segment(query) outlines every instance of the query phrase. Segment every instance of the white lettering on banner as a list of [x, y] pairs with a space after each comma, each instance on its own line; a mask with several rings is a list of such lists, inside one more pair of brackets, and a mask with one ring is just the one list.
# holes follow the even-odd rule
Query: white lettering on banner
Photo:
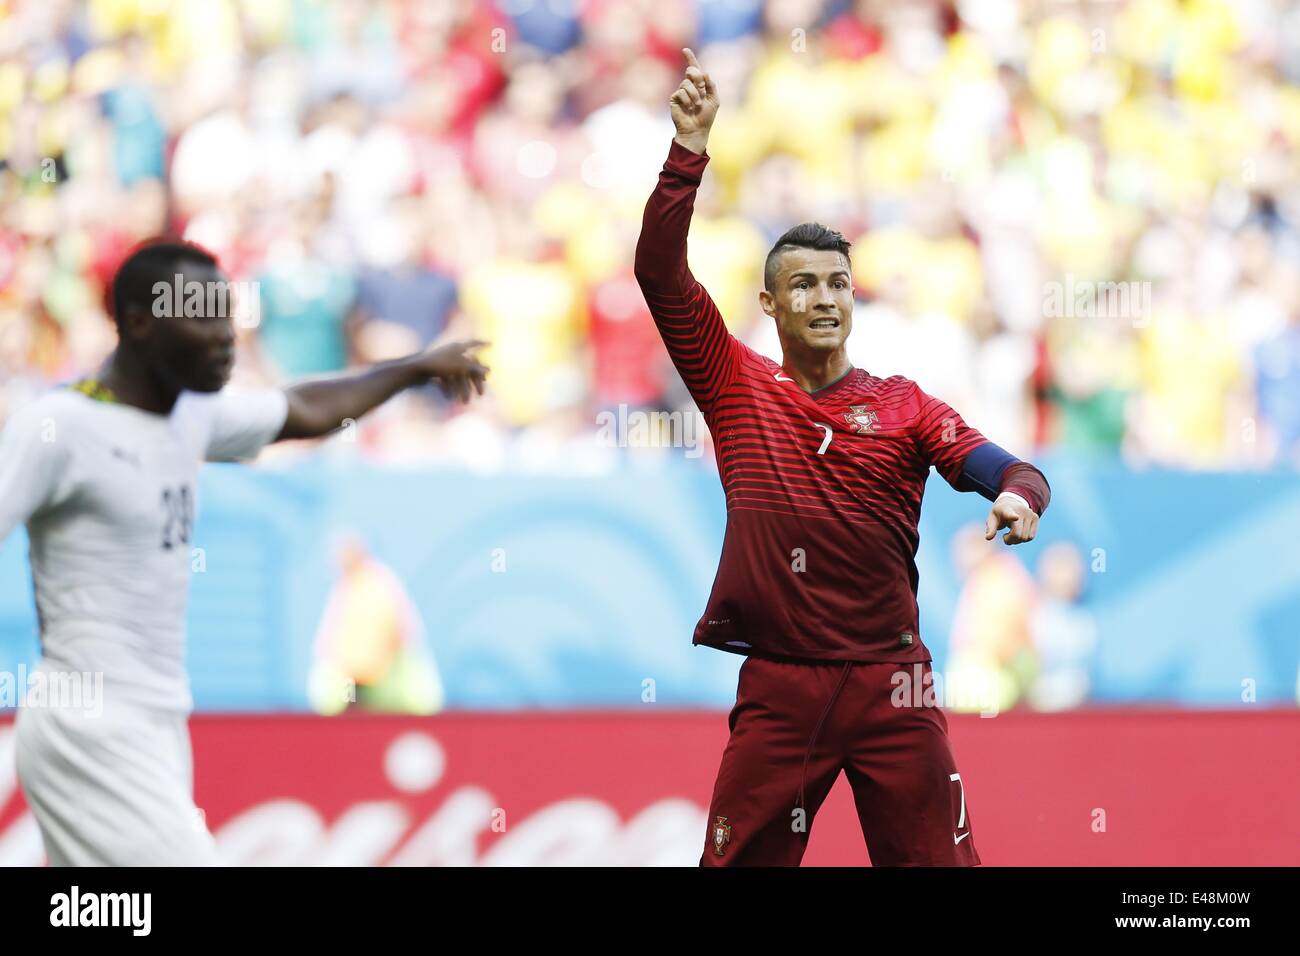
[[[492, 814], [501, 804], [488, 789], [467, 784], [452, 790], [428, 816], [418, 820], [404, 799], [358, 800], [347, 807], [328, 825], [317, 808], [304, 799], [280, 798], [257, 803], [243, 810], [214, 832], [223, 859], [231, 865], [299, 865], [386, 866], [696, 865], [707, 820], [705, 809], [686, 799], [668, 798], [651, 803], [625, 823], [606, 801], [586, 796], [556, 800], [517, 820], [512, 817], [506, 831], [480, 851], [480, 838], [491, 832]], [[429, 759], [444, 752], [434, 736], [411, 730], [388, 741], [382, 763], [386, 782], [409, 797], [417, 780], [425, 792], [441, 782], [445, 759]], [[38, 866], [44, 857], [31, 815], [25, 811], [0, 830], [0, 866]], [[13, 771], [13, 727], [0, 728], [0, 820], [19, 789]], [[403, 762], [420, 759], [419, 774]]]

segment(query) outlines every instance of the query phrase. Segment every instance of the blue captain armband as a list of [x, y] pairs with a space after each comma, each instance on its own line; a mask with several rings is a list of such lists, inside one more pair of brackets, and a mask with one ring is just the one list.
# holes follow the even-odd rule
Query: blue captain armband
[[965, 459], [958, 487], [961, 491], [976, 491], [989, 500], [995, 500], [998, 496], [1001, 479], [1007, 468], [1020, 462], [1017, 458], [992, 442], [986, 442], [971, 451]]

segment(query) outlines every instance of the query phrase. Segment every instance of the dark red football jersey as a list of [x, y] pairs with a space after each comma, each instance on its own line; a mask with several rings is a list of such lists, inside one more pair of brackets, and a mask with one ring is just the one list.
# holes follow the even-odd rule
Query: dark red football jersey
[[809, 395], [773, 362], [731, 336], [707, 291], [692, 276], [686, 261], [686, 240], [695, 194], [708, 158], [674, 144], [645, 212], [636, 265], [637, 277], [668, 352], [705, 418], [714, 440], [728, 513], [722, 556], [708, 605], [695, 630], [694, 642], [732, 651], [803, 658], [879, 662], [917, 662], [931, 659], [918, 630], [916, 550], [923, 489], [931, 466], [956, 488], [967, 454], [987, 440], [948, 406], [900, 375], [882, 379], [856, 368], [835, 382]]

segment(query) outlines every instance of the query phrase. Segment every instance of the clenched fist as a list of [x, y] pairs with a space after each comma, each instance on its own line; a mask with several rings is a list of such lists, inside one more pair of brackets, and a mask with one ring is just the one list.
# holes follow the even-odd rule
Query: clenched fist
[[706, 149], [709, 133], [717, 113], [719, 102], [714, 83], [700, 65], [692, 50], [684, 48], [682, 52], [687, 62], [685, 76], [680, 85], [670, 98], [670, 111], [676, 130], [675, 140], [684, 147], [698, 154], [703, 154]]

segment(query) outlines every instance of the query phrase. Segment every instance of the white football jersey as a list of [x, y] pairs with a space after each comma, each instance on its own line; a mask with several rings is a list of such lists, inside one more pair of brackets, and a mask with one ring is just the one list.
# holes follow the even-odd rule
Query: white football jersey
[[288, 402], [280, 390], [226, 390], [216, 394], [182, 393], [170, 415], [153, 414], [128, 405], [98, 400], [69, 387], [51, 392], [13, 414], [0, 437], [0, 543], [20, 522], [28, 528], [32, 575], [42, 643], [42, 668], [53, 671], [102, 673], [106, 707], [115, 700], [169, 710], [190, 711], [192, 702], [185, 666], [185, 616], [192, 559], [197, 483], [201, 462], [254, 457], [283, 428]]

